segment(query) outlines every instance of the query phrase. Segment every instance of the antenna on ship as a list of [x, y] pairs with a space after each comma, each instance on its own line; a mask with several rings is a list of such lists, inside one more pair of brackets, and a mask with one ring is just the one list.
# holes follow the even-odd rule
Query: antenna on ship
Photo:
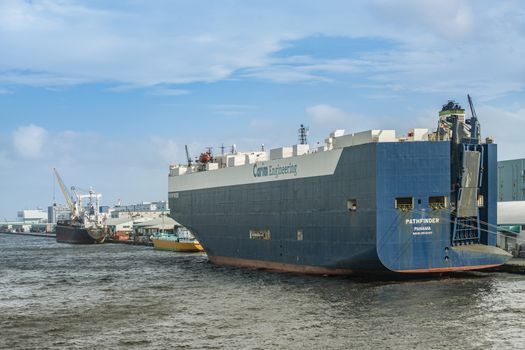
[[220, 148], [221, 150], [221, 154], [223, 157], [224, 153], [225, 147], [223, 143], [222, 143]]
[[309, 128], [304, 126], [305, 125], [301, 124], [299, 130], [298, 129], [299, 135], [298, 140], [300, 145], [306, 145], [307, 143], [307, 139]]

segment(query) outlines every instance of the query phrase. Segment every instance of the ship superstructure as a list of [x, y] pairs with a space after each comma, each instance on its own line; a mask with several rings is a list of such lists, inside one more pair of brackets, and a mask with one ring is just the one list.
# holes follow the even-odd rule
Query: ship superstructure
[[358, 271], [439, 272], [478, 269], [502, 264], [511, 256], [496, 246], [496, 146], [491, 139], [481, 140], [477, 118], [472, 106], [472, 117], [465, 120], [465, 110], [451, 100], [440, 112], [437, 131], [420, 128], [410, 130], [405, 137], [396, 137], [395, 130], [375, 130], [346, 134], [341, 129], [331, 133], [323, 146], [311, 150], [306, 142], [267, 151], [239, 152], [234, 149], [228, 154], [201, 156], [198, 162], [171, 166], [169, 177], [169, 204], [172, 217], [192, 231], [204, 248], [213, 263], [311, 273], [342, 274]]

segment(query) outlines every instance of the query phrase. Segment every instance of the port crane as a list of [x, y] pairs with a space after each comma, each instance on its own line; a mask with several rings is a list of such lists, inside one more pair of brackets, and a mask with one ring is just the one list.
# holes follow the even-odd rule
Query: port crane
[[56, 168], [53, 168], [54, 173], [63, 195], [66, 201], [66, 203], [71, 213], [70, 215], [72, 220], [77, 220], [79, 217], [79, 212], [77, 204], [73, 202], [72, 196], [65, 185], [63, 181]]

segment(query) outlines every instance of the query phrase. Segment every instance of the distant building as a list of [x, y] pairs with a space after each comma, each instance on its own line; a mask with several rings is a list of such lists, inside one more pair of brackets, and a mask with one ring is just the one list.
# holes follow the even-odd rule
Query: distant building
[[139, 204], [128, 205], [124, 206], [115, 206], [111, 212], [111, 218], [121, 218], [140, 217], [144, 217], [155, 218], [159, 217], [163, 214], [169, 214], [169, 209], [167, 201], [159, 201], [157, 202], [143, 202]]
[[166, 216], [161, 217], [139, 223], [134, 225], [135, 236], [149, 236], [158, 232], [170, 233], [174, 233], [177, 228], [182, 226], [170, 217]]
[[28, 210], [23, 210], [18, 212], [18, 221], [29, 224], [34, 223], [43, 223], [47, 222], [48, 218], [48, 216], [47, 212], [41, 209], [32, 209]]
[[66, 207], [60, 204], [52, 204], [54, 205], [48, 207], [48, 210], [47, 219], [49, 223], [55, 223], [59, 220], [68, 220], [70, 217], [71, 212], [70, 212], [69, 208]]
[[517, 255], [522, 255], [519, 257], [525, 257], [525, 201], [508, 201], [504, 202], [498, 202], [498, 216], [497, 220], [498, 226], [498, 236], [497, 245], [506, 250], [511, 251]]
[[139, 204], [135, 204], [123, 206], [115, 206], [114, 209], [116, 211], [135, 211], [139, 212], [146, 211], [165, 211], [169, 210], [168, 204], [167, 201], [158, 201], [156, 202], [143, 202]]
[[133, 230], [134, 220], [131, 218], [108, 218], [105, 223], [113, 234], [117, 232], [130, 232]]
[[525, 201], [525, 159], [516, 159], [514, 160], [498, 161], [498, 201]]

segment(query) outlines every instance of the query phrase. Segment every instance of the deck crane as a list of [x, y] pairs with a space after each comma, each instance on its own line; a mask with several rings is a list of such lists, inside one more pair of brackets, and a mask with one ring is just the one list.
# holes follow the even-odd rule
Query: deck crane
[[185, 146], [185, 150], [187, 159], [188, 167], [191, 167], [192, 164], [192, 160], [188, 150], [188, 146], [186, 144]]
[[479, 142], [480, 131], [479, 124], [476, 112], [475, 111], [472, 99], [471, 99], [470, 95], [467, 95], [470, 108], [471, 112], [471, 116], [470, 120], [467, 120], [466, 123], [470, 125], [471, 137], [471, 139], [477, 139]]
[[53, 170], [62, 192], [66, 201], [67, 205], [71, 212], [71, 219], [77, 219], [79, 216], [79, 212], [77, 207], [75, 203], [73, 202], [72, 197], [70, 193], [67, 189], [63, 181], [56, 168], [53, 168]]

